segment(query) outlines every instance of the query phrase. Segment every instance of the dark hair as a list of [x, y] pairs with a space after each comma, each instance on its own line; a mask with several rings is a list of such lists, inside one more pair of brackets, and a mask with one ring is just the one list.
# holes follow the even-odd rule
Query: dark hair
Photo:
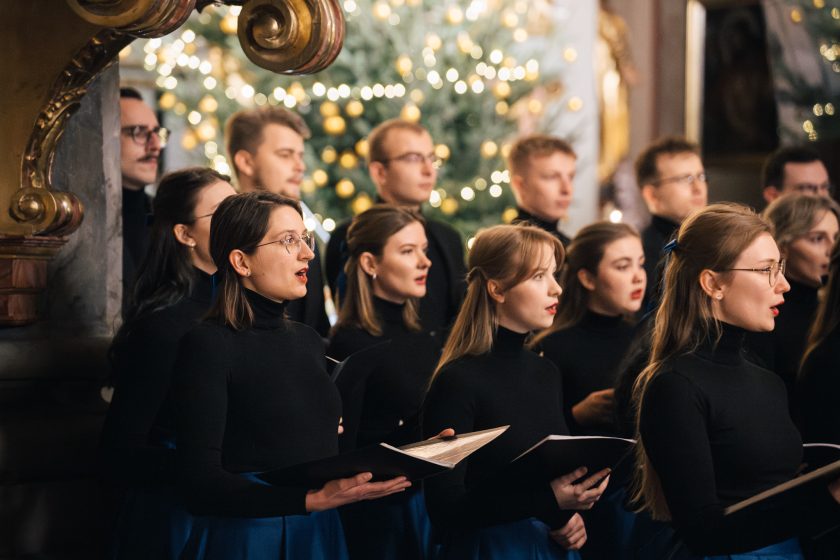
[[[336, 327], [347, 325], [355, 325], [375, 336], [382, 336], [382, 328], [373, 303], [373, 291], [372, 282], [359, 263], [359, 257], [367, 251], [377, 257], [381, 257], [385, 245], [390, 237], [412, 223], [416, 222], [425, 225], [425, 221], [418, 211], [409, 208], [384, 204], [377, 204], [354, 218], [347, 232], [346, 239], [348, 258], [344, 268], [347, 279], [346, 301], [341, 301], [338, 321]], [[411, 297], [405, 305], [403, 313], [403, 322], [409, 330], [419, 332], [421, 328], [418, 312], [419, 300]]]
[[371, 130], [367, 137], [368, 148], [367, 161], [368, 165], [373, 162], [386, 162], [390, 156], [386, 147], [388, 144], [388, 137], [391, 131], [396, 130], [406, 130], [418, 134], [428, 134], [428, 131], [421, 124], [398, 118], [394, 118], [382, 122]]
[[[311, 132], [301, 116], [282, 107], [267, 106], [255, 109], [244, 109], [233, 114], [228, 120], [225, 127], [225, 136], [227, 144], [227, 149], [231, 162], [239, 151], [244, 150], [253, 154], [262, 142], [264, 128], [270, 124], [276, 124], [291, 129], [305, 139], [311, 137]], [[234, 163], [234, 171], [239, 177], [239, 172]]]
[[814, 321], [808, 333], [806, 348], [800, 363], [800, 376], [802, 368], [810, 354], [818, 347], [824, 343], [831, 333], [840, 326], [840, 237], [835, 242], [830, 258], [828, 283], [825, 289], [824, 297], [818, 306]]
[[192, 224], [195, 219], [194, 210], [200, 193], [204, 188], [221, 181], [230, 182], [230, 178], [209, 168], [195, 167], [169, 173], [162, 178], [153, 201], [153, 220], [150, 233], [148, 249], [139, 267], [134, 289], [125, 319], [127, 324], [148, 313], [171, 305], [190, 293], [195, 277], [189, 249], [175, 238], [173, 229], [176, 224]]
[[143, 97], [138, 90], [132, 87], [120, 87], [120, 99], [135, 99], [143, 101]]
[[234, 269], [229, 259], [230, 253], [237, 249], [247, 254], [252, 254], [269, 229], [271, 213], [278, 207], [289, 206], [303, 217], [300, 205], [296, 200], [284, 196], [262, 191], [234, 195], [227, 198], [220, 204], [213, 217], [210, 230], [210, 253], [217, 267], [218, 293], [216, 301], [207, 316], [217, 318], [227, 325], [237, 330], [248, 328], [253, 324], [254, 313], [246, 298], [239, 274]]
[[790, 146], [781, 148], [772, 153], [766, 160], [762, 169], [761, 179], [763, 188], [774, 186], [780, 189], [783, 185], [785, 172], [784, 170], [786, 163], [808, 163], [816, 161], [821, 161], [819, 154], [814, 150], [808, 147], [802, 146]]
[[640, 188], [659, 179], [658, 160], [659, 156], [666, 155], [673, 155], [685, 153], [692, 153], [699, 156], [700, 152], [699, 147], [694, 143], [682, 137], [664, 137], [647, 146], [641, 154], [636, 158], [635, 165], [637, 184]]
[[575, 326], [583, 319], [587, 312], [591, 294], [581, 283], [578, 277], [579, 271], [586, 270], [596, 277], [607, 246], [614, 242], [627, 237], [641, 238], [638, 231], [630, 225], [622, 223], [614, 223], [607, 221], [600, 221], [589, 225], [580, 230], [565, 252], [565, 263], [562, 268], [560, 284], [564, 288], [559, 300], [558, 311], [551, 327], [539, 333], [529, 344], [534, 348], [542, 340], [555, 332]]

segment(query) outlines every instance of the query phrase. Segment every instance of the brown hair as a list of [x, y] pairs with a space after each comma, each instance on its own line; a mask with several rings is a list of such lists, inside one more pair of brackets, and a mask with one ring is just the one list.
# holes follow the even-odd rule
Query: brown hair
[[659, 178], [658, 160], [660, 156], [665, 155], [672, 156], [677, 154], [690, 153], [700, 156], [700, 150], [696, 143], [691, 142], [684, 138], [671, 136], [662, 138], [647, 146], [644, 150], [637, 158], [635, 162], [635, 167], [637, 183], [640, 188], [645, 185], [654, 183]]
[[683, 223], [678, 232], [675, 247], [668, 257], [665, 270], [663, 296], [656, 314], [652, 335], [652, 348], [649, 363], [636, 380], [633, 390], [638, 440], [636, 447], [637, 464], [632, 497], [641, 503], [643, 509], [648, 509], [656, 520], [670, 520], [670, 514], [661, 486], [660, 480], [647, 455], [638, 428], [645, 393], [652, 379], [665, 369], [667, 361], [696, 349], [703, 340], [720, 337], [720, 325], [713, 315], [711, 299], [702, 289], [698, 279], [704, 270], [718, 271], [731, 268], [742, 252], [763, 233], [770, 233], [770, 225], [751, 209], [731, 202], [711, 205], [690, 215]]
[[567, 249], [565, 263], [562, 269], [560, 283], [563, 288], [558, 307], [558, 312], [551, 327], [539, 333], [530, 344], [533, 348], [544, 338], [555, 332], [569, 328], [579, 323], [586, 314], [591, 293], [581, 283], [578, 277], [579, 271], [585, 270], [596, 276], [607, 246], [613, 242], [626, 237], [640, 238], [638, 231], [629, 224], [601, 221], [589, 225], [581, 229]]
[[558, 267], [562, 266], [564, 255], [563, 246], [555, 236], [539, 228], [524, 224], [495, 226], [480, 231], [476, 236], [468, 257], [467, 293], [444, 348], [438, 365], [432, 377], [432, 383], [445, 365], [466, 355], [479, 355], [490, 351], [498, 324], [495, 302], [491, 298], [488, 291], [488, 281], [493, 280], [499, 283], [502, 291], [507, 291], [528, 278], [538, 267], [545, 248], [553, 252]]
[[[233, 162], [236, 154], [241, 150], [254, 154], [263, 140], [262, 136], [264, 128], [270, 124], [275, 124], [289, 128], [306, 140], [311, 136], [311, 132], [302, 118], [297, 114], [282, 107], [265, 106], [257, 109], [244, 109], [233, 114], [228, 120], [225, 127], [225, 137], [230, 161]], [[238, 178], [238, 170], [233, 163], [234, 170]]]
[[806, 348], [800, 363], [804, 364], [809, 355], [840, 325], [840, 237], [835, 242], [832, 252], [829, 267], [829, 279], [825, 291], [825, 296], [820, 303], [815, 316], [814, 322], [809, 330]]
[[[384, 204], [377, 204], [354, 218], [347, 232], [346, 241], [349, 257], [344, 268], [347, 279], [346, 301], [341, 302], [339, 316], [335, 328], [348, 325], [358, 326], [374, 336], [381, 336], [383, 331], [373, 303], [373, 294], [372, 281], [365, 272], [359, 262], [361, 255], [367, 251], [379, 259], [389, 238], [410, 224], [416, 222], [425, 225], [425, 221], [419, 212], [409, 208]], [[408, 329], [419, 333], [421, 327], [418, 312], [419, 301], [415, 298], [410, 298], [404, 307], [403, 316], [404, 323]]]
[[774, 237], [781, 251], [785, 253], [789, 245], [799, 237], [806, 235], [817, 222], [828, 212], [832, 212], [840, 223], [840, 207], [831, 199], [824, 197], [809, 196], [797, 193], [791, 193], [775, 199], [764, 211], [763, 215], [772, 225]]
[[229, 259], [230, 253], [237, 249], [251, 256], [268, 231], [272, 212], [278, 207], [287, 206], [292, 208], [302, 217], [301, 207], [297, 201], [284, 196], [262, 191], [230, 196], [221, 203], [212, 218], [210, 233], [210, 253], [217, 267], [218, 289], [218, 297], [207, 316], [218, 318], [225, 324], [237, 330], [251, 328], [254, 318], [254, 313], [246, 298], [240, 276], [234, 269]]
[[407, 130], [419, 134], [428, 134], [428, 131], [420, 124], [396, 118], [384, 121], [371, 130], [367, 138], [368, 148], [367, 163], [378, 162], [384, 163], [390, 156], [386, 148], [388, 141], [388, 134], [393, 130]]
[[549, 156], [557, 152], [563, 153], [575, 158], [578, 157], [570, 144], [564, 140], [554, 136], [539, 134], [535, 134], [518, 139], [513, 145], [508, 156], [508, 168], [512, 174], [522, 174], [528, 166], [531, 157], [542, 157]]

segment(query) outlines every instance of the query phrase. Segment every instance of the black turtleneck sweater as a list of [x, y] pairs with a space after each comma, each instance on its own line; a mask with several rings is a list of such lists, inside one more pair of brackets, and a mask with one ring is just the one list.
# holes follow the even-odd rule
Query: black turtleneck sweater
[[590, 393], [615, 387], [618, 375], [618, 368], [634, 336], [635, 328], [621, 316], [610, 317], [588, 311], [579, 323], [569, 328], [554, 333], [540, 341], [539, 350], [556, 365], [562, 377], [566, 419], [572, 435], [616, 435], [613, 421], [609, 426], [583, 427], [578, 424], [571, 413], [572, 407], [586, 398]]
[[237, 331], [213, 321], [205, 321], [183, 336], [176, 364], [175, 393], [178, 405], [178, 469], [190, 506], [194, 513], [228, 516], [267, 517], [305, 513], [305, 488], [268, 486], [251, 482], [237, 474], [280, 468], [337, 454], [337, 431], [341, 405], [339, 396], [325, 369], [323, 341], [311, 327], [283, 319], [285, 306], [246, 289], [246, 297], [255, 314], [253, 327]]
[[653, 215], [650, 224], [641, 232], [641, 236], [645, 258], [645, 263], [644, 267], [647, 275], [647, 282], [642, 310], [645, 310], [650, 299], [657, 288], [661, 278], [661, 268], [659, 263], [663, 248], [674, 236], [679, 228], [679, 224], [661, 216]]
[[123, 188], [122, 193], [123, 197], [122, 204], [123, 238], [123, 311], [127, 309], [126, 304], [130, 300], [139, 266], [147, 251], [149, 234], [148, 217], [152, 209], [151, 198], [142, 190], [131, 190]]
[[101, 442], [106, 451], [107, 466], [115, 478], [132, 484], [173, 482], [174, 477], [175, 411], [171, 390], [173, 370], [179, 343], [184, 334], [198, 323], [211, 304], [212, 290], [212, 277], [194, 268], [195, 282], [190, 294], [171, 306], [146, 314], [125, 327], [125, 335], [115, 341], [112, 356], [114, 369], [115, 391], [104, 425]]
[[[400, 444], [410, 443], [420, 438], [418, 413], [427, 389], [430, 377], [440, 357], [440, 343], [426, 332], [413, 332], [406, 327], [403, 318], [404, 305], [390, 302], [374, 297], [375, 310], [383, 331], [382, 336], [374, 336], [358, 326], [338, 326], [330, 340], [327, 355], [340, 361], [354, 353], [384, 341], [391, 341], [386, 351], [377, 361], [366, 381], [359, 409], [360, 415], [356, 446], [363, 446], [387, 440], [391, 443]], [[400, 428], [398, 439], [392, 440], [387, 437]], [[345, 402], [345, 429], [349, 420], [346, 416], [350, 403]]]
[[818, 529], [832, 519], [837, 520], [840, 508], [827, 491], [814, 502], [780, 509], [769, 508], [749, 518], [742, 516], [723, 517], [724, 508], [790, 479], [794, 476], [802, 458], [802, 440], [788, 413], [785, 388], [777, 376], [743, 359], [744, 330], [724, 324], [722, 339], [715, 345], [709, 341], [695, 351], [672, 360], [650, 382], [643, 399], [640, 422], [641, 441], [660, 480], [676, 532], [694, 553], [700, 555], [729, 554], [753, 550]]
[[803, 439], [808, 442], [822, 442], [840, 444], [840, 327], [836, 327], [832, 333], [810, 353], [803, 365], [797, 384], [797, 394]]
[[526, 334], [521, 334], [499, 327], [492, 350], [484, 355], [463, 357], [446, 365], [438, 374], [424, 404], [423, 421], [424, 436], [430, 437], [451, 426], [458, 434], [510, 424], [509, 429], [497, 439], [468, 458], [452, 470], [427, 480], [424, 487], [427, 507], [435, 528], [442, 533], [467, 531], [478, 528], [538, 516], [554, 527], [562, 526], [572, 514], [558, 509], [556, 500], [548, 484], [535, 492], [517, 492], [515, 481], [508, 488], [480, 484], [483, 479], [500, 471], [511, 461], [549, 434], [568, 434], [563, 414], [563, 398], [560, 378], [554, 365], [523, 347]]
[[819, 302], [817, 289], [788, 278], [791, 287], [790, 291], [784, 294], [785, 303], [779, 308], [779, 314], [775, 321], [775, 327], [773, 331], [765, 333], [750, 333], [747, 338], [747, 345], [757, 356], [766, 368], [776, 372], [784, 381], [791, 396], [807, 340], [807, 336], [813, 322]]
[[[428, 271], [426, 296], [420, 300], [419, 316], [425, 330], [435, 335], [439, 335], [451, 326], [458, 312], [466, 290], [466, 274], [463, 245], [460, 234], [447, 223], [426, 218], [425, 229], [429, 244], [427, 255], [432, 264]], [[324, 271], [333, 294], [341, 294], [345, 288], [339, 285], [339, 277], [346, 262], [346, 234], [351, 222], [347, 221], [339, 225], [332, 234], [326, 250]]]
[[544, 220], [520, 208], [517, 208], [518, 213], [513, 223], [529, 223], [542, 229], [550, 233], [559, 239], [566, 249], [571, 242], [571, 238], [558, 229], [558, 222], [552, 222]]

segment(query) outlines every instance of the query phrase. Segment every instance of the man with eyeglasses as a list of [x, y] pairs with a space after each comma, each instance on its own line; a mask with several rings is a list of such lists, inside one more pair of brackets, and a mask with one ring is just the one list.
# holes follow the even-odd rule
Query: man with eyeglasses
[[123, 310], [132, 297], [134, 282], [138, 267], [146, 252], [148, 241], [147, 218], [151, 211], [151, 200], [144, 190], [146, 186], [154, 183], [157, 177], [160, 153], [168, 138], [167, 129], [161, 128], [153, 109], [145, 103], [140, 93], [135, 88], [120, 88], [120, 158], [122, 185], [123, 255]]
[[782, 147], [770, 155], [763, 166], [762, 175], [763, 198], [768, 204], [785, 194], [792, 193], [829, 197], [833, 196], [834, 188], [830, 181], [827, 169], [817, 152], [809, 148], [801, 146]]
[[538, 134], [521, 138], [513, 145], [508, 158], [508, 168], [510, 175], [510, 183], [517, 202], [518, 215], [515, 221], [531, 223], [551, 233], [567, 247], [571, 239], [559, 229], [560, 221], [567, 217], [573, 193], [577, 157], [571, 145], [559, 138], [546, 135]]
[[[300, 188], [306, 167], [304, 160], [305, 141], [312, 134], [303, 119], [297, 114], [282, 107], [267, 106], [262, 108], [242, 110], [229, 117], [225, 129], [225, 137], [229, 159], [232, 164], [240, 192], [267, 191], [300, 201]], [[325, 307], [324, 284], [319, 251], [313, 237], [310, 243], [316, 257], [309, 262], [307, 296], [288, 302], [286, 309], [287, 316], [295, 321], [309, 325], [323, 337], [327, 336], [330, 326]]]
[[652, 216], [651, 223], [641, 233], [645, 257], [645, 269], [648, 277], [644, 303], [642, 309], [646, 308], [651, 295], [658, 284], [657, 267], [663, 247], [673, 237], [683, 220], [694, 211], [703, 208], [708, 203], [707, 178], [697, 145], [681, 137], [665, 137], [649, 145], [638, 157], [635, 164], [637, 182], [646, 205]]
[[[443, 161], [436, 155], [432, 137], [426, 129], [418, 124], [398, 119], [391, 119], [375, 127], [368, 136], [368, 170], [381, 202], [406, 206], [419, 210], [422, 204], [428, 201], [437, 181], [437, 173]], [[459, 233], [447, 224], [426, 218], [426, 232], [429, 243], [428, 256], [432, 263], [427, 277], [427, 295], [421, 300], [419, 313], [424, 327], [432, 333], [450, 325], [457, 314], [465, 291], [465, 270], [463, 246]], [[339, 280], [345, 260], [342, 255], [346, 232], [350, 222], [346, 221], [335, 229], [328, 244], [325, 265], [327, 278], [334, 293], [341, 293], [342, 287]]]

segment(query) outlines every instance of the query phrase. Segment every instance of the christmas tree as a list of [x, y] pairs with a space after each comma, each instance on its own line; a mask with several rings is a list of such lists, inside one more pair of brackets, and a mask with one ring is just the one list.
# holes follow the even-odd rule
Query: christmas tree
[[425, 125], [436, 142], [436, 153], [446, 161], [429, 204], [429, 214], [447, 220], [469, 237], [481, 226], [507, 221], [515, 214], [503, 157], [517, 129], [511, 107], [541, 114], [539, 101], [523, 101], [541, 80], [538, 60], [517, 56], [532, 33], [551, 33], [539, 3], [522, 0], [473, 0], [466, 8], [445, 0], [344, 0], [347, 31], [343, 52], [329, 68], [315, 75], [293, 77], [276, 75], [256, 66], [244, 57], [235, 34], [239, 9], [209, 6], [174, 35], [137, 44], [143, 51], [145, 69], [156, 72], [160, 107], [167, 112], [166, 120], [179, 119], [187, 122], [180, 146], [191, 153], [196, 165], [210, 165], [223, 172], [230, 172], [222, 136], [223, 123], [236, 109], [272, 104], [283, 105], [302, 114], [313, 134], [307, 145], [307, 178], [302, 188], [304, 200], [330, 231], [336, 223], [371, 206], [375, 193], [364, 164], [367, 133], [384, 119], [399, 117]]

